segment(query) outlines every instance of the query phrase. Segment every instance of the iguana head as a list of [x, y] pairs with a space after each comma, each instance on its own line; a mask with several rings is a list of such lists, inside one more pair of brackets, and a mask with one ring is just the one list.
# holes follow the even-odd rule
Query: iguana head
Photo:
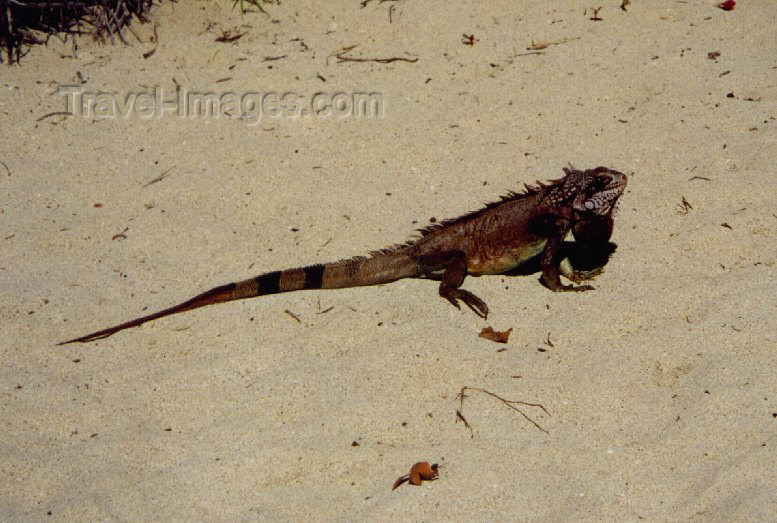
[[625, 174], [606, 167], [598, 167], [584, 171], [577, 170], [571, 167], [563, 169], [566, 175], [549, 193], [546, 202], [554, 206], [566, 207], [570, 206], [577, 212], [604, 216], [611, 213], [618, 199], [622, 195], [627, 184], [627, 178]]

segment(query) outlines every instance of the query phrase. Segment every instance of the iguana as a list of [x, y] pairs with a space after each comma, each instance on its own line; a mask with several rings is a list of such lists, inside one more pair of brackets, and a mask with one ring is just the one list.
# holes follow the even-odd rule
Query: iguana
[[593, 289], [588, 285], [563, 285], [559, 275], [577, 283], [595, 276], [600, 270], [575, 271], [565, 258], [561, 245], [570, 230], [579, 245], [593, 248], [607, 244], [612, 234], [614, 209], [627, 184], [626, 175], [603, 166], [581, 172], [570, 166], [562, 178], [534, 186], [526, 185], [523, 193], [512, 192], [476, 211], [420, 229], [420, 238], [362, 256], [336, 262], [271, 272], [246, 280], [216, 287], [175, 306], [105, 329], [60, 343], [90, 342], [162, 317], [217, 303], [305, 289], [333, 289], [383, 284], [406, 278], [427, 278], [440, 280], [439, 294], [459, 309], [460, 300], [482, 318], [486, 318], [489, 310], [485, 302], [470, 292], [460, 288], [467, 275], [477, 276], [502, 273], [518, 268], [539, 256], [542, 282], [553, 291], [583, 291]]

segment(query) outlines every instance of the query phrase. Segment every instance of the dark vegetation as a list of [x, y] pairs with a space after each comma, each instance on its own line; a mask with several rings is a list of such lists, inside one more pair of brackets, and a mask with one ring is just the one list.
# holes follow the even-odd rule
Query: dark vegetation
[[[31, 45], [46, 43], [51, 36], [57, 35], [64, 38], [71, 38], [76, 49], [79, 36], [87, 35], [100, 40], [109, 40], [114, 43], [118, 40], [124, 44], [128, 43], [125, 32], [134, 17], [143, 22], [148, 21], [147, 16], [155, 0], [0, 0], [0, 62], [17, 63], [28, 52]], [[270, 4], [279, 4], [281, 0], [233, 0], [233, 6], [239, 6], [241, 11], [245, 11], [246, 5], [253, 7], [266, 14], [263, 5]]]
[[113, 42], [117, 39], [124, 43], [128, 43], [123, 29], [135, 18], [147, 22], [146, 16], [152, 5], [152, 0], [54, 0], [0, 0], [0, 59], [10, 64], [19, 61], [29, 49], [29, 45], [46, 43], [51, 36], [59, 34], [72, 38], [75, 46], [79, 35], [90, 35], [100, 40], [109, 39]]

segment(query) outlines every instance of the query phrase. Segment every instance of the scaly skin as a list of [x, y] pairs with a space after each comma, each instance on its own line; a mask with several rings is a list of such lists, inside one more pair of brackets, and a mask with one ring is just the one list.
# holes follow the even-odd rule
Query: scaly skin
[[627, 185], [627, 176], [604, 166], [582, 172], [571, 168], [564, 169], [565, 177], [536, 187], [527, 186], [523, 193], [511, 193], [475, 212], [422, 229], [419, 239], [359, 257], [331, 263], [271, 272], [246, 280], [216, 287], [170, 308], [83, 336], [60, 343], [90, 342], [162, 317], [214, 304], [272, 294], [309, 289], [332, 289], [383, 284], [405, 278], [440, 279], [439, 294], [459, 309], [461, 300], [479, 316], [486, 318], [489, 310], [485, 302], [470, 292], [460, 288], [467, 275], [477, 276], [502, 273], [517, 269], [539, 255], [543, 283], [553, 291], [585, 291], [593, 288], [588, 285], [564, 285], [559, 278], [562, 274], [571, 281], [578, 282], [596, 276], [602, 270], [576, 271], [563, 256], [562, 243], [570, 231], [582, 249], [595, 249], [607, 244], [612, 234], [614, 207]]

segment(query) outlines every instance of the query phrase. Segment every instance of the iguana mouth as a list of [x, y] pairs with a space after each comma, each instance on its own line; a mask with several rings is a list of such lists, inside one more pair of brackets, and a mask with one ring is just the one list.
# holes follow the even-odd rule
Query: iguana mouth
[[615, 171], [611, 171], [607, 174], [610, 174], [611, 180], [605, 188], [605, 191], [614, 190], [618, 190], [622, 191], [626, 187], [627, 183], [627, 178], [625, 174]]

